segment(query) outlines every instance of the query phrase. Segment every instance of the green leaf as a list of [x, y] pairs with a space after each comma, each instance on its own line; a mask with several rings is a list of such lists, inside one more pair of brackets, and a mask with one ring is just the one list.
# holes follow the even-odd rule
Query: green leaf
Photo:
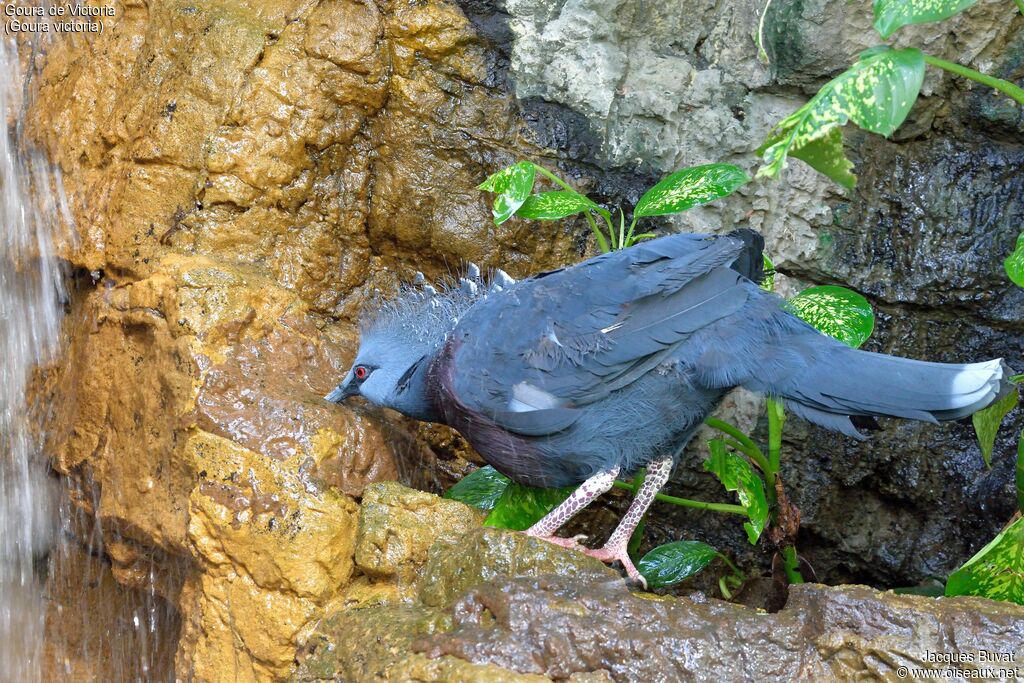
[[511, 480], [490, 466], [484, 466], [467, 475], [454, 485], [444, 494], [444, 498], [460, 501], [474, 507], [484, 510], [492, 509], [509, 484]]
[[903, 26], [938, 21], [954, 16], [974, 4], [977, 0], [875, 0], [873, 5], [875, 21], [873, 26], [883, 38], [888, 39], [890, 35]]
[[983, 409], [976, 412], [972, 415], [972, 421], [986, 467], [991, 467], [991, 457], [997, 432], [1005, 416], [1017, 405], [1019, 398], [1018, 392], [1015, 387], [1003, 397]]
[[725, 164], [708, 164], [679, 170], [668, 176], [646, 192], [640, 199], [634, 209], [634, 218], [671, 214], [681, 212], [698, 205], [703, 204], [728, 195], [750, 180], [749, 176], [736, 166]]
[[972, 595], [1024, 604], [1024, 518], [1020, 518], [999, 534], [966, 563], [948, 578], [945, 596]]
[[764, 276], [760, 284], [761, 288], [769, 292], [774, 291], [775, 273], [775, 268], [773, 263], [768, 256], [763, 254], [763, 270]]
[[863, 296], [844, 287], [829, 285], [806, 288], [788, 302], [794, 314], [820, 331], [854, 348], [860, 347], [870, 336], [874, 326], [874, 315], [870, 304]]
[[563, 501], [575, 490], [574, 486], [556, 489], [548, 489], [536, 488], [510, 482], [485, 520], [483, 525], [516, 530], [526, 530]]
[[1024, 513], [1024, 431], [1022, 431], [1018, 441], [1018, 448], [1016, 470], [1015, 475], [1015, 479], [1017, 494], [1018, 510]]
[[852, 189], [856, 180], [851, 172], [852, 164], [846, 157], [843, 149], [841, 127], [850, 121], [866, 130], [887, 136], [902, 124], [917, 98], [923, 79], [925, 62], [922, 53], [914, 48], [894, 50], [884, 46], [865, 51], [854, 65], [821, 88], [810, 101], [776, 126], [758, 150], [765, 163], [757, 173], [757, 177], [775, 177], [784, 168], [788, 155], [800, 159], [841, 185]]
[[515, 214], [523, 218], [539, 220], [551, 220], [563, 218], [587, 210], [599, 208], [597, 204], [579, 193], [561, 190], [530, 195]]
[[646, 580], [649, 588], [655, 588], [672, 586], [702, 571], [718, 554], [716, 549], [705, 543], [693, 540], [682, 540], [661, 545], [648, 552], [637, 564], [637, 568]]
[[743, 524], [750, 543], [755, 545], [766, 524], [769, 512], [763, 481], [747, 460], [727, 450], [725, 443], [719, 439], [714, 439], [708, 442], [711, 455], [704, 463], [704, 470], [714, 473], [727, 490], [737, 492], [740, 503], [744, 508], [750, 521]]
[[1018, 286], [1024, 288], [1024, 231], [1017, 238], [1015, 250], [1010, 254], [1004, 262], [1004, 267], [1010, 279]]
[[498, 193], [492, 209], [495, 225], [499, 225], [511, 218], [529, 197], [535, 181], [536, 167], [532, 163], [524, 161], [517, 163], [489, 176], [485, 181], [477, 187], [481, 190]]

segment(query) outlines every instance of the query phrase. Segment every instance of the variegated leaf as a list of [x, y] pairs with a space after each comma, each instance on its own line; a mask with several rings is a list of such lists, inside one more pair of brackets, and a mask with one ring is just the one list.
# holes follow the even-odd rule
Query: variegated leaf
[[873, 6], [875, 20], [874, 27], [883, 38], [888, 39], [890, 35], [903, 26], [938, 21], [951, 17], [973, 5], [978, 0], [875, 0]]
[[922, 53], [914, 48], [895, 50], [885, 46], [865, 51], [851, 68], [828, 83], [805, 105], [778, 124], [758, 150], [765, 162], [758, 172], [758, 177], [774, 177], [783, 169], [788, 156], [799, 158], [845, 187], [852, 188], [856, 179], [850, 171], [852, 164], [845, 156], [840, 127], [851, 121], [866, 130], [888, 136], [904, 121], [919, 94], [924, 72], [924, 59]]
[[529, 219], [544, 220], [559, 219], [579, 213], [586, 210], [597, 209], [598, 205], [585, 196], [575, 192], [560, 190], [530, 195], [516, 213], [520, 217]]
[[874, 317], [871, 305], [863, 296], [844, 287], [826, 285], [807, 288], [788, 301], [794, 314], [820, 331], [854, 348], [860, 347], [870, 336], [874, 326]]
[[728, 195], [750, 180], [749, 176], [738, 167], [728, 164], [706, 164], [677, 171], [661, 181], [645, 193], [640, 199], [634, 209], [634, 217], [656, 216], [677, 213]]
[[1017, 389], [1013, 387], [1004, 397], [972, 415], [972, 422], [982, 453], [983, 459], [987, 467], [991, 467], [991, 457], [997, 432], [1005, 416], [1017, 405], [1019, 398]]
[[949, 577], [946, 586], [945, 596], [971, 595], [1024, 604], [1024, 518], [1020, 518], [997, 536], [966, 563]]
[[494, 201], [492, 212], [495, 224], [499, 225], [511, 218], [531, 194], [536, 174], [536, 168], [532, 163], [524, 161], [508, 167], [490, 176], [478, 186], [478, 189], [499, 194]]

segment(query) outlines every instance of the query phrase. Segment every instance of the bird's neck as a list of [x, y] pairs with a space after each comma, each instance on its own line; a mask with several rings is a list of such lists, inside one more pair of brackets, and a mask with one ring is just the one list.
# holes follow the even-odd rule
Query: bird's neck
[[430, 369], [438, 355], [437, 351], [424, 355], [415, 365], [408, 377], [404, 377], [396, 391], [391, 407], [408, 416], [418, 420], [432, 422], [440, 422], [444, 420], [436, 405], [435, 394], [430, 385], [431, 375]]

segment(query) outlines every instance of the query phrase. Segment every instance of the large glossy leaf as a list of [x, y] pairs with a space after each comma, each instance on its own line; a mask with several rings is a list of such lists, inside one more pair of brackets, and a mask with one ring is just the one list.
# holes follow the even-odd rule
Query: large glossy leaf
[[854, 348], [860, 347], [870, 336], [874, 326], [874, 315], [870, 304], [863, 296], [844, 287], [826, 285], [807, 288], [789, 300], [789, 304], [796, 315], [820, 331]]
[[893, 32], [906, 25], [917, 24], [943, 20], [955, 15], [974, 4], [977, 0], [875, 0], [873, 5], [874, 13], [874, 27], [883, 38], [888, 39]]
[[1011, 280], [1019, 287], [1024, 287], [1024, 231], [1017, 238], [1015, 250], [1010, 254], [1004, 262], [1004, 266], [1007, 273]]
[[946, 596], [972, 595], [1024, 604], [1024, 518], [1020, 518], [997, 536], [959, 569], [954, 572], [948, 579], [945, 592]]
[[600, 208], [588, 198], [578, 193], [564, 190], [559, 190], [530, 195], [515, 214], [523, 218], [541, 220], [551, 220], [563, 218], [587, 210]]
[[483, 510], [491, 510], [510, 483], [510, 479], [498, 472], [492, 466], [484, 466], [469, 474], [454, 485], [444, 494], [445, 498], [459, 501]]
[[661, 545], [648, 552], [637, 564], [637, 568], [646, 580], [649, 588], [665, 587], [674, 585], [702, 571], [718, 554], [716, 549], [705, 543], [693, 540], [682, 540]]
[[544, 489], [525, 486], [511, 481], [483, 523], [488, 526], [517, 530], [525, 530], [538, 521], [571, 494], [576, 487], [569, 487], [557, 489]]
[[634, 218], [677, 213], [728, 195], [750, 180], [749, 176], [736, 166], [725, 164], [708, 164], [679, 170], [668, 176], [646, 192], [640, 199], [634, 209]]
[[524, 161], [515, 164], [489, 176], [478, 188], [485, 191], [493, 192], [498, 194], [494, 201], [492, 212], [495, 224], [499, 225], [511, 218], [529, 197], [534, 184], [536, 173], [536, 168], [532, 163]]
[[737, 491], [740, 504], [746, 511], [749, 521], [744, 523], [749, 542], [755, 545], [766, 524], [769, 512], [763, 481], [746, 459], [728, 451], [724, 442], [718, 438], [708, 442], [711, 454], [704, 464], [704, 469], [714, 474], [728, 491]]
[[828, 83], [805, 105], [778, 124], [758, 150], [763, 156], [764, 164], [757, 173], [758, 177], [774, 177], [784, 168], [788, 155], [800, 159], [841, 185], [852, 188], [857, 180], [851, 172], [852, 164], [846, 157], [843, 149], [841, 127], [850, 121], [866, 130], [887, 136], [902, 124], [917, 98], [923, 78], [925, 64], [922, 53], [914, 48], [894, 50], [884, 46], [865, 51], [851, 68]]
[[1019, 398], [1017, 389], [1012, 389], [1004, 397], [972, 415], [972, 421], [981, 450], [984, 461], [987, 467], [991, 467], [991, 457], [997, 432], [1005, 416], [1017, 405]]

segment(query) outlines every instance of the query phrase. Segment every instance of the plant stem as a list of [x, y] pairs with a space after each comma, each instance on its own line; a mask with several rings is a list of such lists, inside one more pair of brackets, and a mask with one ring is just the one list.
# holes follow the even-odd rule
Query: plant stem
[[773, 478], [768, 484], [774, 487], [774, 478], [780, 467], [782, 430], [785, 419], [784, 409], [781, 402], [768, 398], [766, 402], [769, 422], [769, 436], [768, 451], [770, 472], [765, 472]]
[[[995, 89], [1005, 94], [1020, 104], [1024, 106], [1024, 90], [1017, 86], [1005, 80], [983, 74], [973, 69], [927, 54], [923, 54], [924, 59], [927, 63], [955, 74], [971, 79]], [[1016, 0], [1018, 5], [1024, 14], [1024, 0]]]
[[768, 473], [771, 469], [768, 461], [756, 443], [740, 430], [733, 425], [717, 418], [706, 418], [705, 423], [709, 426], [722, 432], [735, 439], [740, 447], [735, 444], [731, 444], [750, 458], [764, 473]]
[[[732, 504], [708, 502], [676, 497], [658, 493], [655, 498], [656, 500], [680, 506], [713, 511], [718, 512], [736, 514], [745, 517], [747, 516], [746, 510], [742, 506]], [[615, 481], [613, 486], [626, 490], [633, 491], [633, 484], [628, 482], [619, 481]]]
[[[631, 242], [633, 238], [635, 226], [636, 226], [638, 219], [634, 214], [634, 216], [629, 227], [626, 238], [627, 242]], [[1024, 2], [1024, 0], [1020, 1]]]
[[799, 562], [795, 547], [791, 545], [782, 548], [783, 566], [790, 584], [799, 584], [806, 583], [799, 570]]

